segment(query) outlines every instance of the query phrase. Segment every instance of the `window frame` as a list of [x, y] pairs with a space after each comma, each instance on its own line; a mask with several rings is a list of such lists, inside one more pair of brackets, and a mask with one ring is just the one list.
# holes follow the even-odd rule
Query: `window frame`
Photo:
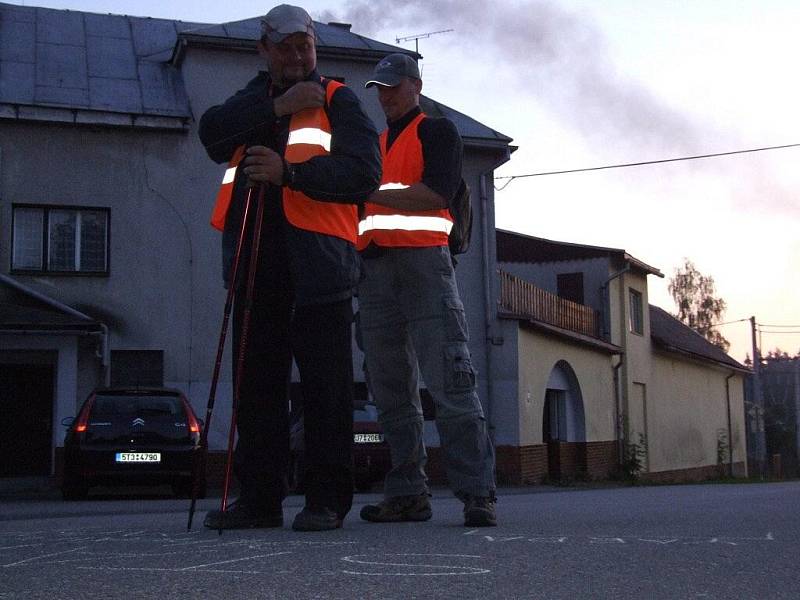
[[[642, 292], [631, 287], [629, 290], [628, 298], [629, 320], [629, 331], [637, 335], [644, 335], [644, 296]], [[634, 299], [636, 299], [637, 303], [634, 303]], [[638, 321], [636, 318], [638, 312]]]
[[[93, 206], [31, 203], [12, 203], [10, 247], [9, 252], [9, 272], [13, 274], [77, 277], [106, 277], [110, 276], [111, 220], [111, 211], [110, 207]], [[49, 255], [52, 241], [50, 237], [50, 213], [54, 211], [99, 212], [105, 214], [105, 269], [96, 271], [82, 270], [67, 271], [49, 268]], [[16, 228], [17, 210], [41, 210], [41, 251], [40, 268], [15, 268], [14, 263], [14, 246], [16, 239]]]

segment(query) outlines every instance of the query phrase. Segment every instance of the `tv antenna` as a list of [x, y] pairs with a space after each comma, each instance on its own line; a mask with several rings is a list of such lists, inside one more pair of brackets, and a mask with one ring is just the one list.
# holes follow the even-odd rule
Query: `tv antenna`
[[434, 35], [439, 34], [446, 33], [454, 31], [454, 29], [445, 29], [447, 30], [442, 30], [430, 32], [414, 35], [396, 38], [396, 43], [405, 42], [413, 40], [415, 41], [415, 50], [418, 55], [419, 53], [419, 39], [429, 38]]

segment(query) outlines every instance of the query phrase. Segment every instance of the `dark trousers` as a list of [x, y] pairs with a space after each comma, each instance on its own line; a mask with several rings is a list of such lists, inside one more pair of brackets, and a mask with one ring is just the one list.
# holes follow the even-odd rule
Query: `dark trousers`
[[[351, 508], [353, 495], [352, 450], [353, 373], [351, 340], [352, 306], [350, 299], [324, 304], [295, 306], [286, 264], [278, 250], [270, 244], [261, 252], [254, 291], [237, 416], [238, 438], [234, 460], [234, 471], [241, 486], [241, 497], [269, 507], [277, 507], [287, 494], [287, 474], [289, 454], [289, 387], [293, 357], [300, 374], [303, 401], [305, 440], [305, 474], [306, 504], [315, 507], [325, 506], [335, 511], [343, 518]], [[234, 374], [241, 340], [246, 281], [246, 267], [238, 286], [234, 311]]]

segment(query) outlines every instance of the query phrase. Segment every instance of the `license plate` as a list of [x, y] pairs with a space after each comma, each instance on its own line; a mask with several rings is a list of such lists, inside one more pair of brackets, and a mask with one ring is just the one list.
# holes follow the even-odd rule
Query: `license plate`
[[159, 463], [161, 460], [161, 455], [157, 452], [121, 452], [116, 454], [116, 463]]
[[354, 436], [354, 443], [381, 443], [384, 439], [383, 434], [377, 433], [355, 433]]

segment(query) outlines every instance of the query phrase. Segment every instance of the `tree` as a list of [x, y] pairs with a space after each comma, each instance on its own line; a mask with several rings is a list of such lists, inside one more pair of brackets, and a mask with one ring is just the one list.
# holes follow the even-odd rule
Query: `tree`
[[668, 290], [678, 308], [677, 318], [688, 326], [702, 335], [713, 344], [727, 352], [730, 346], [729, 342], [715, 327], [725, 312], [726, 304], [723, 299], [715, 297], [715, 287], [713, 277], [703, 275], [688, 258], [684, 258], [683, 267], [675, 269], [673, 277], [669, 281]]

